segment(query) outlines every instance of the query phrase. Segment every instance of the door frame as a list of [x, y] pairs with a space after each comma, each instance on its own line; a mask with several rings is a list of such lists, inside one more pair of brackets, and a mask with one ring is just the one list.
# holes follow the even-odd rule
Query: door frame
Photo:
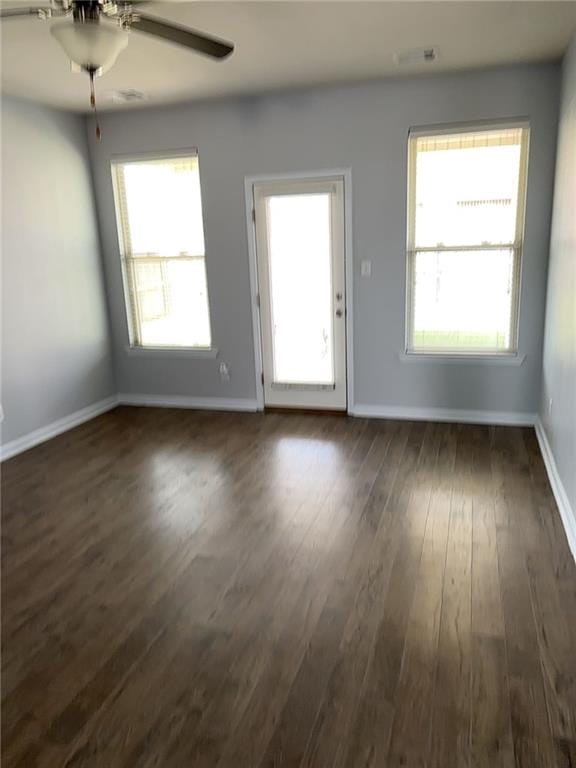
[[266, 182], [325, 180], [336, 178], [342, 178], [344, 190], [344, 259], [346, 294], [346, 371], [347, 393], [347, 414], [353, 413], [354, 407], [353, 300], [354, 278], [352, 240], [352, 175], [351, 168], [338, 168], [313, 171], [251, 175], [244, 178], [246, 223], [247, 229], [252, 322], [253, 330], [254, 356], [257, 410], [263, 412], [265, 405], [262, 378], [263, 367], [260, 310], [258, 299], [259, 286], [256, 244], [255, 207], [253, 190], [255, 184]]

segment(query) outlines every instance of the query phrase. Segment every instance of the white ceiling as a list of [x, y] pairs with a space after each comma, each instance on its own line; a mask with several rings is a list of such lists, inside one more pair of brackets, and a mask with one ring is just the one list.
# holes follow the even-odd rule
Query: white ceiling
[[[475, 68], [512, 63], [559, 59], [576, 27], [576, 2], [532, 1], [420, 2], [277, 2], [270, 0], [257, 2], [159, 2], [148, 5], [145, 11], [235, 42], [236, 49], [230, 58], [219, 63], [134, 31], [127, 47], [111, 70], [98, 80], [99, 109], [120, 108], [111, 101], [111, 92], [117, 89], [138, 89], [148, 94], [148, 104], [162, 103], [332, 82], [343, 82], [409, 74]], [[50, 23], [31, 17], [2, 23], [2, 91], [81, 112], [88, 109], [88, 83], [84, 75], [72, 73], [67, 59], [47, 28]], [[440, 58], [434, 64], [398, 69], [392, 56], [395, 52], [438, 45]], [[4, 7], [14, 7], [18, 2], [3, 2]], [[28, 6], [34, 0], [22, 0]]]

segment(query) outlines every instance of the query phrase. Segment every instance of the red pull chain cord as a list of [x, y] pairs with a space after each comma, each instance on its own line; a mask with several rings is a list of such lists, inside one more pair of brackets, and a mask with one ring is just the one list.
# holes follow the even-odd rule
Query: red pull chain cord
[[90, 69], [89, 73], [90, 83], [90, 104], [92, 109], [94, 113], [96, 124], [96, 129], [95, 131], [97, 140], [101, 141], [101, 131], [98, 119], [98, 115], [96, 105], [95, 93], [94, 80], [95, 71]]

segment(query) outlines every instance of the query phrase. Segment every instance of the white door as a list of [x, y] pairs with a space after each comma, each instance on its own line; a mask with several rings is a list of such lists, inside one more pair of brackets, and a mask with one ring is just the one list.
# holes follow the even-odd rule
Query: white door
[[346, 378], [346, 309], [344, 243], [344, 181], [339, 177], [331, 179], [263, 182], [254, 184], [254, 201], [263, 373], [264, 400], [265, 406], [345, 410], [347, 403]]

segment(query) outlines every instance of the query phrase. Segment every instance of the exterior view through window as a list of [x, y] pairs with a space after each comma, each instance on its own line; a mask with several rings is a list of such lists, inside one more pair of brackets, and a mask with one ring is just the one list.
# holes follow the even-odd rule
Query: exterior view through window
[[520, 272], [523, 237], [527, 157], [529, 128], [525, 123], [511, 126], [468, 130], [464, 132], [410, 132], [409, 143], [407, 352], [444, 354], [509, 353], [516, 351]]
[[210, 348], [211, 336], [205, 262], [204, 238], [198, 160], [195, 154], [159, 159], [118, 162], [112, 165], [121, 256], [123, 262], [127, 310], [133, 346], [153, 347]]

